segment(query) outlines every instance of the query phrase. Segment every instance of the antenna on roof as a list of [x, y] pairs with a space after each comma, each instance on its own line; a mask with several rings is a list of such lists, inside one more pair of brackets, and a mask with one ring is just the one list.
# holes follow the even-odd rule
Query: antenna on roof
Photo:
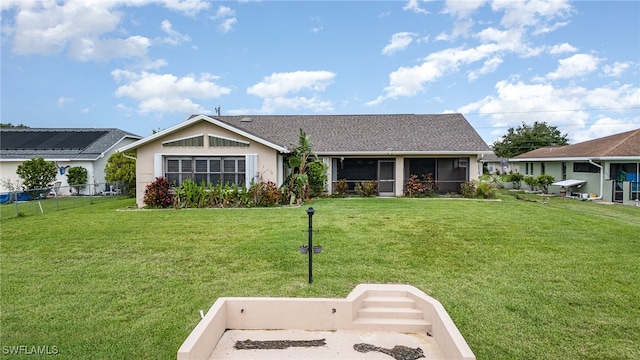
[[215, 108], [215, 110], [217, 114], [217, 116], [220, 116], [221, 112], [221, 109], [220, 104], [219, 106]]

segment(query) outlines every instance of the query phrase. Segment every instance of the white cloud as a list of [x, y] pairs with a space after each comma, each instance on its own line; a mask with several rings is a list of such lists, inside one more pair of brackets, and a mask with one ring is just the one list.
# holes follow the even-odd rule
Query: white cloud
[[565, 53], [573, 53], [579, 50], [575, 47], [567, 43], [563, 43], [561, 44], [556, 45], [552, 46], [549, 50], [549, 53], [553, 55]]
[[[253, 85], [247, 89], [247, 93], [263, 98], [262, 112], [271, 113], [275, 111], [309, 109], [313, 111], [332, 110], [332, 103], [328, 101], [322, 101], [317, 98], [317, 93], [323, 92], [336, 76], [336, 74], [328, 71], [297, 71], [286, 73], [275, 73], [264, 78], [263, 81]], [[309, 92], [313, 95], [311, 97], [297, 96], [291, 96], [301, 92]]]
[[560, 79], [564, 79], [577, 77], [589, 74], [597, 70], [598, 63], [600, 62], [600, 59], [588, 54], [576, 54], [571, 57], [559, 60], [557, 69], [553, 72], [547, 74], [545, 78], [553, 80]]
[[606, 65], [603, 67], [603, 71], [606, 75], [614, 77], [618, 77], [622, 76], [623, 73], [631, 67], [632, 63], [630, 62], [616, 62], [612, 65]]
[[106, 39], [84, 38], [76, 39], [69, 44], [68, 52], [69, 56], [77, 60], [84, 61], [108, 61], [112, 59], [119, 58], [144, 57], [146, 55], [151, 42], [148, 38], [139, 36], [132, 36], [125, 39]]
[[485, 61], [483, 67], [477, 70], [470, 72], [468, 76], [469, 81], [473, 81], [484, 75], [491, 73], [496, 71], [499, 65], [503, 63], [502, 59], [498, 57], [494, 57]]
[[384, 47], [382, 51], [383, 55], [390, 55], [398, 51], [404, 50], [410, 45], [414, 38], [417, 34], [409, 32], [402, 32], [393, 34], [389, 44]]
[[601, 116], [592, 124], [584, 129], [579, 130], [572, 132], [572, 143], [577, 143], [616, 134], [633, 130], [638, 128], [638, 119], [614, 118], [607, 116]]
[[525, 26], [535, 28], [534, 33], [538, 31], [542, 33], [541, 29], [551, 29], [556, 28], [553, 22], [555, 18], [564, 18], [574, 11], [568, 0], [545, 0], [523, 1], [501, 0], [494, 0], [491, 4], [492, 9], [497, 12], [501, 11], [505, 13], [501, 20], [501, 24], [506, 28], [521, 27]]
[[114, 94], [118, 97], [127, 97], [138, 101], [138, 111], [144, 114], [152, 112], [178, 112], [188, 114], [210, 112], [206, 108], [191, 99], [213, 99], [230, 93], [231, 89], [217, 85], [214, 81], [219, 78], [206, 72], [198, 76], [190, 75], [180, 77], [170, 74], [156, 74], [143, 71], [139, 73], [126, 70], [117, 69], [112, 72], [113, 78], [118, 82], [125, 82], [119, 86]]
[[428, 14], [430, 13], [426, 10], [420, 7], [418, 0], [408, 0], [406, 4], [403, 8], [403, 10], [408, 11], [412, 11], [416, 13], [423, 14]]
[[[162, 4], [167, 8], [176, 11], [192, 16], [196, 15], [200, 11], [208, 9], [209, 5], [210, 5], [208, 1], [204, 0], [163, 0], [158, 2]], [[145, 0], [138, 0], [138, 2], [142, 2]]]
[[219, 21], [218, 27], [221, 32], [226, 33], [233, 30], [233, 26], [237, 23], [237, 19], [236, 19], [234, 10], [226, 6], [219, 6], [219, 7], [216, 13], [212, 18], [214, 20]]
[[485, 115], [496, 129], [493, 134], [497, 136], [505, 133], [507, 127], [513, 127], [518, 125], [522, 122], [529, 123], [542, 120], [553, 126], [557, 126], [564, 133], [579, 133], [588, 129], [590, 123], [596, 123], [601, 119], [608, 117], [622, 124], [637, 124], [640, 118], [628, 119], [625, 114], [625, 109], [636, 108], [640, 106], [640, 88], [625, 84], [613, 84], [609, 86], [590, 89], [575, 86], [555, 87], [551, 84], [527, 84], [521, 81], [516, 82], [500, 81], [495, 85], [496, 93], [459, 108], [455, 111], [467, 114], [479, 113]]
[[[149, 44], [145, 37], [140, 35], [132, 35], [122, 39], [119, 27], [121, 23], [124, 7], [139, 7], [156, 4], [191, 16], [209, 7], [208, 1], [198, 0], [118, 0], [102, 1], [68, 0], [63, 2], [50, 0], [46, 1], [2, 1], [2, 10], [15, 8], [15, 17], [3, 22], [3, 35], [12, 42], [12, 52], [21, 55], [40, 54], [47, 55], [68, 52], [69, 56], [81, 61], [95, 60], [104, 61], [120, 57], [138, 57], [146, 55]], [[173, 32], [173, 41], [184, 41], [186, 35]]]
[[57, 104], [59, 108], [63, 108], [65, 105], [66, 104], [70, 102], [73, 102], [74, 100], [73, 98], [61, 97], [59, 97], [57, 101]]
[[451, 14], [460, 19], [469, 17], [471, 14], [481, 7], [485, 5], [488, 0], [467, 0], [463, 1], [455, 0], [447, 0], [444, 9], [442, 13]]
[[188, 42], [192, 40], [188, 35], [182, 34], [172, 28], [172, 25], [170, 21], [165, 19], [161, 23], [161, 27], [162, 31], [169, 35], [169, 36], [162, 39], [163, 42], [168, 44], [174, 46], [178, 45], [183, 42]]

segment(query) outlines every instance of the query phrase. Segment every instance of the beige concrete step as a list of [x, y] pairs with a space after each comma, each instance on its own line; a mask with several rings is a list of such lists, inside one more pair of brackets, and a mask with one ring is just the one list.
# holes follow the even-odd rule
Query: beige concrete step
[[360, 330], [379, 331], [387, 331], [405, 333], [431, 332], [431, 323], [422, 319], [408, 319], [386, 318], [365, 318], [359, 317], [354, 320], [353, 323], [356, 328]]
[[390, 307], [411, 308], [415, 308], [415, 300], [409, 298], [405, 296], [371, 296], [371, 295], [363, 299], [362, 307], [366, 308], [369, 307]]
[[357, 317], [364, 318], [384, 318], [407, 319], [423, 319], [423, 315], [422, 311], [414, 308], [394, 307], [366, 307], [358, 310], [357, 313]]

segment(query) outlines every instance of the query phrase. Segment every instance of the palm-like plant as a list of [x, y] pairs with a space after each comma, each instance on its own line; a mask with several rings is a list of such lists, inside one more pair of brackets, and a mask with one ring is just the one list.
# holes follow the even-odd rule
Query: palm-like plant
[[306, 172], [307, 164], [310, 158], [313, 157], [317, 159], [317, 156], [313, 150], [313, 148], [310, 136], [300, 129], [299, 139], [297, 144], [292, 144], [293, 148], [288, 159], [288, 164], [293, 172], [289, 176], [289, 180], [287, 183], [287, 189], [283, 192], [288, 199], [290, 204], [299, 203], [304, 199], [309, 199], [309, 179]]

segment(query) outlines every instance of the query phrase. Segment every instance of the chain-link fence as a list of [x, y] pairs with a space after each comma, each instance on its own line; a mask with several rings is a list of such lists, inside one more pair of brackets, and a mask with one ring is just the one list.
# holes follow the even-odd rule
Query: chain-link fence
[[43, 214], [49, 212], [91, 205], [93, 204], [116, 200], [134, 193], [135, 189], [127, 188], [124, 184], [118, 183], [105, 183], [97, 184], [89, 184], [69, 186], [61, 186], [57, 184], [47, 188], [10, 191], [0, 193], [0, 219], [8, 219], [8, 218]]

